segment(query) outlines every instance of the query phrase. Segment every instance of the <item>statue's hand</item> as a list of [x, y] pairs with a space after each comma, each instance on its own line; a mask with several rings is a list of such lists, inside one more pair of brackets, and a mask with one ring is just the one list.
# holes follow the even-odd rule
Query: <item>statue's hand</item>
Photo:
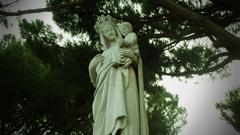
[[131, 59], [132, 60], [136, 62], [137, 58], [137, 57], [132, 50], [133, 49], [125, 48], [121, 48], [120, 50], [119, 48], [119, 53], [121, 57], [119, 58], [121, 59], [125, 59], [126, 57]]

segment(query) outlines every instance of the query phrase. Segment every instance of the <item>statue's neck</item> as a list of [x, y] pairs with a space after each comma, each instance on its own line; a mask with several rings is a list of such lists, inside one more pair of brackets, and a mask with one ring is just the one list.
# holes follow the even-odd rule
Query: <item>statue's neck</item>
[[110, 40], [109, 42], [108, 40], [108, 44], [107, 48], [109, 48], [113, 47], [117, 45], [116, 42], [116, 40]]

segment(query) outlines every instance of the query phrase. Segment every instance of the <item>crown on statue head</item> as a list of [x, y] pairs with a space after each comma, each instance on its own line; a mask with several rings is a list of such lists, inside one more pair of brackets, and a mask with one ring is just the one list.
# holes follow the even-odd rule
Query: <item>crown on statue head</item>
[[96, 32], [100, 34], [102, 31], [103, 26], [108, 24], [114, 26], [116, 25], [116, 22], [114, 18], [113, 18], [109, 15], [106, 16], [102, 15], [99, 17], [98, 18], [95, 25], [94, 26], [94, 27], [96, 31]]

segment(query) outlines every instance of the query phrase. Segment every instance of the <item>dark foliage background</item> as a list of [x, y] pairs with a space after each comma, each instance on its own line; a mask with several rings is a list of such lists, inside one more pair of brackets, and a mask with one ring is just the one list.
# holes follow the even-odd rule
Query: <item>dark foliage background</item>
[[[231, 0], [227, 2], [223, 0], [205, 0], [183, 1], [161, 0], [157, 1], [151, 0], [132, 0], [130, 3], [124, 0], [115, 0], [111, 1], [101, 0], [78, 0], [74, 1], [60, 0], [46, 0], [46, 8], [12, 12], [7, 10], [7, 7], [20, 1], [7, 4], [2, 2], [0, 4], [0, 23], [8, 27], [8, 17], [41, 12], [50, 10], [53, 14], [53, 19], [61, 29], [74, 35], [85, 34], [89, 37], [89, 41], [82, 40], [78, 41], [66, 41], [61, 47], [58, 42], [62, 40], [62, 35], [53, 32], [50, 26], [39, 20], [29, 22], [24, 19], [20, 19], [19, 23], [21, 38], [17, 39], [14, 35], [9, 34], [4, 36], [0, 43], [0, 134], [5, 135], [12, 134], [37, 135], [47, 134], [84, 135], [88, 135], [92, 134], [92, 123], [91, 107], [94, 89], [90, 82], [88, 75], [88, 66], [89, 62], [93, 56], [100, 52], [97, 42], [99, 38], [95, 32], [93, 26], [98, 16], [109, 14], [120, 21], [129, 21], [134, 26], [134, 30], [138, 36], [138, 42], [144, 63], [145, 88], [146, 93], [150, 132], [151, 135], [176, 135], [186, 123], [186, 109], [178, 105], [179, 97], [166, 91], [164, 87], [156, 84], [156, 81], [160, 80], [163, 75], [173, 76], [178, 77], [183, 76], [189, 78], [196, 74], [199, 75], [213, 73], [224, 73], [227, 64], [234, 60], [239, 60], [240, 39], [236, 36], [240, 29], [239, 24], [240, 14], [238, 6], [240, 3], [235, 0]], [[229, 121], [239, 116], [239, 111], [234, 111], [235, 115], [228, 117], [225, 113], [222, 113], [224, 118]], [[216, 105], [223, 112], [224, 104]], [[238, 130], [239, 126], [232, 122], [229, 122]], [[234, 103], [233, 109], [238, 108]], [[230, 100], [234, 97], [229, 96]]]

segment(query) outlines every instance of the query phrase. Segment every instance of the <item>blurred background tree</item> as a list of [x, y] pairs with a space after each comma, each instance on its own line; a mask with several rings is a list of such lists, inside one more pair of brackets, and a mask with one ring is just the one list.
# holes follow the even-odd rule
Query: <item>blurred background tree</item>
[[1, 47], [0, 56], [1, 62], [0, 67], [1, 77], [1, 103], [0, 130], [2, 135], [9, 134], [79, 134], [90, 135], [92, 130], [91, 105], [93, 98], [94, 89], [89, 81], [88, 72], [88, 66], [89, 62], [94, 55], [100, 52], [98, 42], [99, 38], [95, 32], [93, 26], [98, 16], [109, 14], [120, 21], [128, 21], [134, 26], [134, 30], [138, 36], [138, 42], [144, 63], [144, 71], [146, 95], [147, 99], [150, 130], [150, 135], [176, 135], [186, 123], [186, 109], [178, 105], [178, 97], [166, 91], [164, 87], [161, 87], [155, 83], [160, 80], [163, 75], [179, 77], [179, 76], [190, 77], [195, 74], [199, 75], [213, 73], [220, 73], [224, 75], [227, 64], [234, 60], [239, 59], [240, 40], [236, 35], [240, 29], [239, 23], [240, 15], [239, 9], [240, 3], [235, 0], [226, 1], [222, 0], [188, 0], [184, 1], [160, 0], [156, 1], [152, 0], [134, 0], [130, 1], [122, 0], [115, 0], [111, 1], [101, 0], [78, 0], [74, 1], [60, 0], [46, 0], [46, 8], [33, 9], [29, 9], [13, 12], [7, 10], [7, 6], [21, 2], [17, 0], [9, 3], [0, 3], [0, 23], [8, 27], [8, 17], [26, 14], [44, 12], [53, 12], [53, 19], [61, 29], [74, 35], [84, 35], [87, 40], [83, 38], [79, 41], [65, 41], [63, 45], [58, 45], [63, 36], [52, 32], [51, 27], [38, 20], [30, 22], [24, 19], [19, 21], [22, 39], [17, 39], [12, 35], [8, 35], [4, 36], [0, 43]]
[[233, 89], [225, 94], [225, 99], [219, 103], [216, 104], [216, 108], [221, 112], [222, 119], [226, 120], [228, 124], [230, 124], [236, 131], [240, 132], [240, 107], [239, 109], [240, 103], [240, 88], [235, 88], [237, 89]]

